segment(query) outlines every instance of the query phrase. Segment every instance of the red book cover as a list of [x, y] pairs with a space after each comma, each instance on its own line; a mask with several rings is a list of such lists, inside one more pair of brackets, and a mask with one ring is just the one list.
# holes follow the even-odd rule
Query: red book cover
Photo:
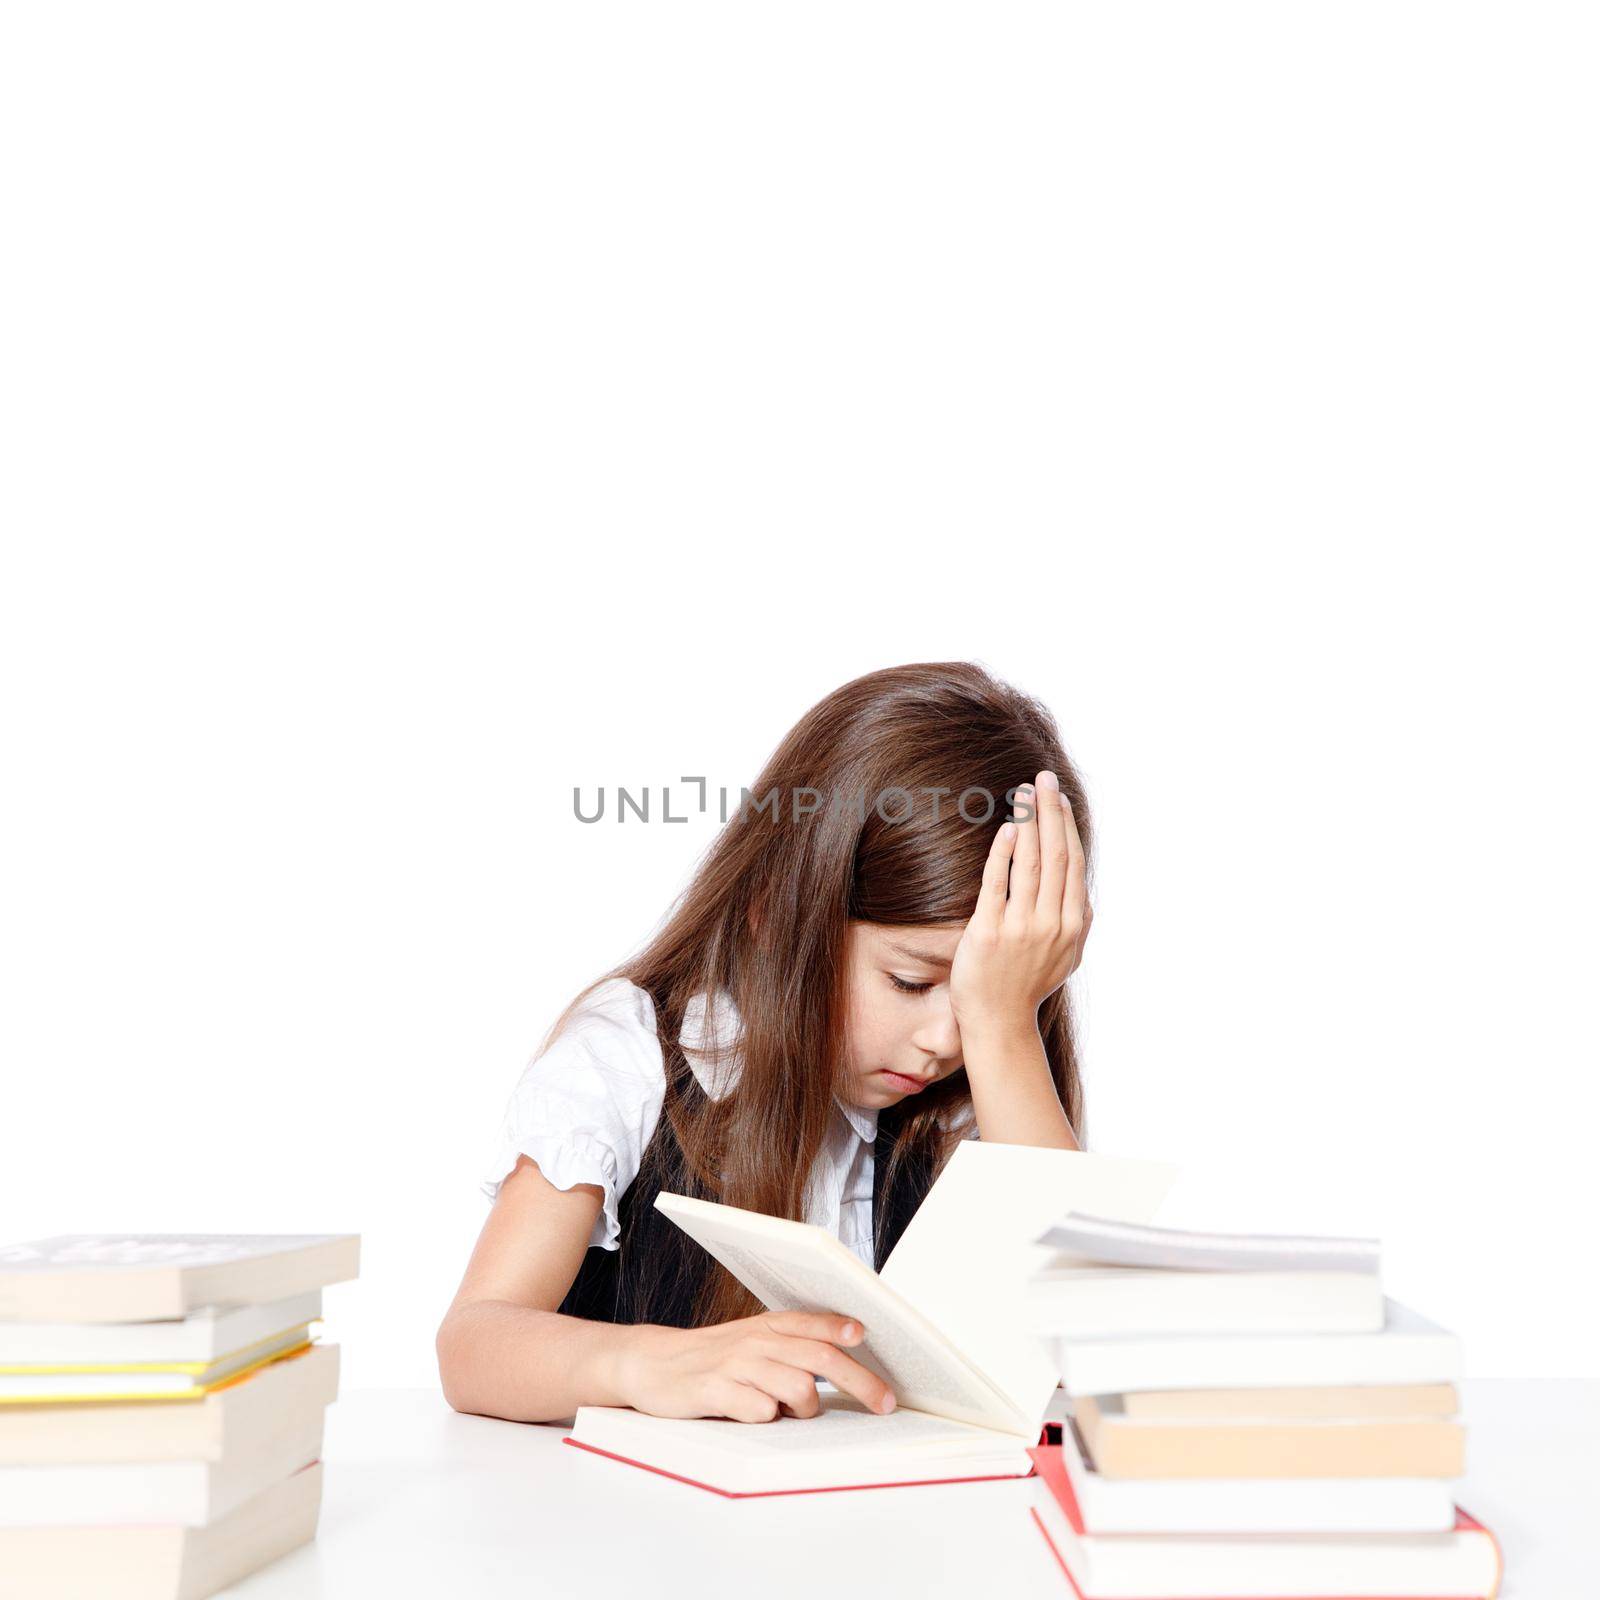
[[[812, 1488], [754, 1491], [732, 1491], [698, 1481], [577, 1440], [568, 1434], [562, 1442], [604, 1457], [637, 1467], [728, 1498], [745, 1498], [777, 1495], [840, 1492], [861, 1489], [900, 1487], [915, 1487], [938, 1484], [987, 1481], [1020, 1480], [1035, 1476], [1038, 1471], [1038, 1458], [1031, 1447], [1025, 1447], [1034, 1463], [1026, 1474], [992, 1474], [979, 1477], [963, 1477], [917, 1480], [901, 1483], [869, 1483], [846, 1485], [830, 1485]], [[1041, 1445], [1048, 1441], [1048, 1425], [1041, 1433]]]
[[[1028, 1453], [1035, 1465], [1037, 1475], [1059, 1505], [1074, 1533], [1080, 1537], [1094, 1537], [1086, 1531], [1070, 1478], [1063, 1463], [1061, 1445], [1042, 1442], [1038, 1447], [1028, 1447]], [[1457, 1505], [1455, 1531], [1476, 1531], [1488, 1538], [1494, 1550], [1496, 1561], [1496, 1576], [1488, 1595], [1453, 1596], [1451, 1600], [1495, 1600], [1503, 1577], [1503, 1553], [1492, 1531]], [[1096, 1600], [1080, 1589], [1048, 1530], [1035, 1509], [1030, 1508], [1030, 1516], [1060, 1567], [1075, 1600]], [[1404, 1596], [1330, 1597], [1330, 1600], [1417, 1600], [1416, 1595]], [[1150, 1596], [1140, 1600], [1170, 1600], [1170, 1597]], [[1277, 1600], [1303, 1600], [1303, 1597], [1285, 1596]]]

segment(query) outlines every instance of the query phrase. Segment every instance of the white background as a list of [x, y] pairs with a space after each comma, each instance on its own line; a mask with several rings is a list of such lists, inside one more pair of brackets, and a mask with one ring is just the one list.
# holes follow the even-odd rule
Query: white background
[[352, 1384], [432, 1382], [432, 1336], [487, 1205], [475, 1187], [515, 1075], [562, 1003], [651, 932], [716, 825], [578, 825], [573, 785], [743, 784], [804, 709], [852, 675], [902, 661], [974, 658], [1048, 702], [1088, 783], [1100, 841], [1094, 930], [1080, 977], [1091, 1148], [1181, 1160], [1206, 1202], [1242, 1226], [1381, 1233], [1389, 1290], [1464, 1334], [1473, 1374], [1587, 1371], [1595, 1047], [1595, 797], [1596, 25], [1588, 8], [1533, 4], [777, 5], [8, 7], [0, 24], [0, 393], [4, 480], [1, 1234], [94, 1230], [360, 1230], [363, 1279], [328, 1296]]

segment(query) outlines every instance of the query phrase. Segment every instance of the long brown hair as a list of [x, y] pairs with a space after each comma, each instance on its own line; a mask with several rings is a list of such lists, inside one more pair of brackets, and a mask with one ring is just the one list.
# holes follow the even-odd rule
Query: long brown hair
[[[613, 977], [637, 983], [653, 1000], [668, 1082], [662, 1116], [678, 1139], [699, 1194], [774, 1217], [803, 1219], [806, 1183], [828, 1128], [833, 1092], [844, 1083], [847, 935], [851, 920], [899, 927], [962, 923], [972, 914], [992, 837], [1009, 812], [1007, 793], [1045, 768], [1055, 771], [1092, 864], [1091, 822], [1082, 785], [1048, 709], [971, 662], [941, 662], [890, 667], [849, 681], [808, 711], [776, 748], [740, 809], [716, 837], [666, 921], [643, 950], [596, 980], [571, 1002], [546, 1035], [545, 1049], [592, 990]], [[715, 1071], [731, 1051], [739, 1057], [737, 1088], [690, 1117], [676, 1092], [691, 1072], [678, 1036], [693, 996], [729, 995], [741, 1024], [738, 1040], [709, 1041], [703, 1058]], [[936, 1171], [961, 1137], [952, 1120], [971, 1097], [964, 1071], [943, 1079], [900, 1108], [885, 1183], [906, 1159], [931, 1159]], [[1056, 1090], [1082, 1143], [1081, 1083], [1065, 985], [1040, 1006], [1038, 1020]], [[696, 1309], [696, 1326], [754, 1315], [761, 1304], [714, 1261]]]

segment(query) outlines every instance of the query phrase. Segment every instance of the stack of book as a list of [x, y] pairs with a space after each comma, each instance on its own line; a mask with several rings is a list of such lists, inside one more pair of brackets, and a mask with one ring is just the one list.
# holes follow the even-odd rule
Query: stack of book
[[1501, 1554], [1491, 1533], [1454, 1502], [1455, 1485], [1465, 1469], [1465, 1429], [1459, 1414], [1460, 1343], [1456, 1337], [1382, 1294], [1374, 1240], [1195, 1233], [1070, 1213], [1037, 1241], [1056, 1252], [1029, 1280], [1030, 1315], [1057, 1363], [1069, 1406], [1060, 1441], [1030, 1450], [1038, 1470], [1032, 1515], [1079, 1600], [1213, 1600], [1217, 1597], [1489, 1597], [1498, 1590]]
[[312, 1341], [324, 1286], [357, 1276], [358, 1236], [114, 1236], [68, 1236], [0, 1249], [0, 1593], [57, 1599], [112, 1596], [127, 1600], [200, 1600], [313, 1538], [320, 1512], [323, 1415], [338, 1391], [339, 1347]]

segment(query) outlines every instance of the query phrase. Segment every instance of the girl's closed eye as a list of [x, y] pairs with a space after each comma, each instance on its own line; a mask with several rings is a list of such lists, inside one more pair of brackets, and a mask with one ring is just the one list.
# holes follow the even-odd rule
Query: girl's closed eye
[[894, 988], [904, 993], [922, 993], [934, 986], [928, 981], [916, 982], [905, 980], [894, 974], [887, 974]]

